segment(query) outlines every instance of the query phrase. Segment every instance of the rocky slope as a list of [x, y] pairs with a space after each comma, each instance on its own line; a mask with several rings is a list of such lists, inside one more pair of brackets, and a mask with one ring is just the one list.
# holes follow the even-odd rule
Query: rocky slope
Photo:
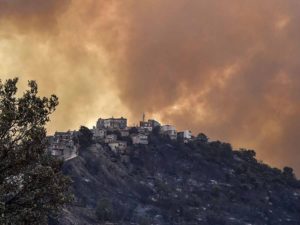
[[300, 182], [296, 180], [290, 168], [286, 168], [282, 171], [257, 162], [254, 150], [233, 151], [229, 144], [218, 142], [209, 142], [201, 140], [195, 140], [187, 144], [171, 141], [159, 136], [151, 135], [149, 146], [129, 146], [125, 154], [116, 154], [107, 147], [94, 143], [86, 148], [81, 148], [79, 156], [65, 163], [64, 172], [73, 179], [74, 203], [65, 209], [61, 217], [57, 220], [52, 220], [52, 224], [70, 225], [75, 224], [81, 225], [112, 224], [133, 224], [148, 225], [152, 224], [171, 225], [180, 224], [185, 225], [202, 224], [221, 225], [225, 224], [232, 225], [262, 225], [266, 224], [275, 225], [289, 224], [293, 225], [300, 224]]

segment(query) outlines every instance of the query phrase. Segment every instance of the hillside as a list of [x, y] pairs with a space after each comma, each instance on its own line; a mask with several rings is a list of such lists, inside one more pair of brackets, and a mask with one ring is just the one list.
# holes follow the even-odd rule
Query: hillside
[[173, 225], [177, 224], [188, 225], [199, 224], [226, 225], [262, 225], [266, 224], [275, 225], [289, 224], [293, 225], [300, 224], [300, 182], [295, 179], [292, 169], [286, 168], [282, 171], [259, 162], [255, 158], [255, 152], [251, 150], [245, 150], [233, 151], [230, 144], [196, 139], [186, 144], [156, 135], [151, 134], [149, 145], [130, 145], [123, 154], [117, 154], [111, 151], [107, 146], [94, 143], [90, 143], [88, 147], [80, 147], [79, 156], [65, 163], [63, 172], [73, 179], [72, 189], [75, 195], [75, 202], [64, 210], [63, 215], [57, 220], [52, 220], [51, 224], [69, 225], [74, 224], [85, 225], [108, 224], [135, 224], [146, 225], [150, 224]]

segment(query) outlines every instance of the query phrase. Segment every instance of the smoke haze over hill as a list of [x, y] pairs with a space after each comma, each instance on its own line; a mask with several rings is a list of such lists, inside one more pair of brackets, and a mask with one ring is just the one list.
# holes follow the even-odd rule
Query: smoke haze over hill
[[49, 128], [51, 132], [57, 129], [75, 129], [81, 124], [90, 124], [100, 116], [127, 116], [133, 122], [137, 122], [143, 111], [158, 118], [163, 122], [175, 124], [179, 128], [191, 128], [194, 133], [202, 131], [211, 137], [228, 141], [237, 146], [256, 148], [259, 158], [278, 166], [289, 165], [300, 171], [299, 163], [300, 113], [300, 63], [300, 34], [298, 22], [300, 18], [300, 2], [296, 0], [284, 1], [275, 0], [231, 1], [177, 0], [155, 1], [147, 0], [140, 1], [94, 0], [80, 1], [58, 0], [40, 1], [0, 0], [0, 62], [1, 79], [19, 75], [24, 83], [29, 79], [36, 79], [40, 85], [42, 94], [56, 93], [60, 98], [60, 105]]

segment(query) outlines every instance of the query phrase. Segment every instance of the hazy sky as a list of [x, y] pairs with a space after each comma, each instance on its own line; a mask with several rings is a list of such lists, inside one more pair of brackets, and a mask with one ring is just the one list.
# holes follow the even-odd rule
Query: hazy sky
[[300, 128], [300, 31], [299, 27], [300, 15], [300, 0], [294, 0], [183, 0], [46, 0], [0, 0], [0, 73], [2, 79], [17, 76], [21, 78], [21, 88], [25, 86], [28, 79], [38, 80], [42, 95], [57, 94], [60, 99], [60, 105], [49, 126], [49, 131], [75, 129], [81, 124], [92, 126], [98, 117], [115, 116], [127, 116], [131, 123], [137, 123], [143, 112], [164, 122], [174, 124], [181, 129], [191, 128], [194, 133], [202, 131], [212, 138], [230, 142], [236, 147], [244, 147], [256, 149], [259, 159], [280, 167], [287, 165], [294, 167], [300, 173], [300, 156], [299, 152]]

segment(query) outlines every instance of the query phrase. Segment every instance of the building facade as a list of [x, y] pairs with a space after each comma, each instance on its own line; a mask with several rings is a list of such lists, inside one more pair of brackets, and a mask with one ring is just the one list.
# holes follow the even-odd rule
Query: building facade
[[177, 138], [177, 132], [175, 127], [171, 125], [163, 125], [161, 128], [161, 133], [170, 137], [171, 140], [176, 140]]
[[128, 129], [124, 130], [122, 130], [120, 131], [121, 137], [127, 137], [131, 134], [130, 133]]
[[152, 131], [154, 127], [159, 126], [161, 126], [160, 123], [154, 120], [149, 120], [147, 121], [141, 121], [140, 123], [140, 127], [144, 129], [147, 129], [148, 131]]
[[116, 142], [112, 142], [108, 144], [111, 150], [116, 153], [124, 153], [127, 147], [127, 142], [123, 141], [114, 141]]
[[101, 129], [105, 128], [108, 129], [125, 129], [127, 126], [127, 119], [122, 117], [120, 118], [116, 118], [102, 119], [100, 118], [97, 122], [96, 128]]
[[78, 154], [78, 150], [79, 146], [76, 144], [74, 140], [75, 136], [75, 132], [69, 131], [67, 132], [56, 132], [50, 139], [49, 137], [49, 142], [48, 151], [49, 151], [51, 155], [64, 160], [69, 160], [77, 156]]
[[192, 132], [188, 130], [184, 130], [186, 131], [178, 132], [177, 135], [178, 139], [182, 140], [186, 143], [190, 140], [192, 139]]
[[103, 140], [105, 137], [107, 133], [108, 132], [104, 129], [99, 129], [94, 127], [93, 132], [94, 140]]
[[132, 140], [132, 143], [135, 145], [140, 144], [144, 145], [148, 145], [149, 141], [148, 140], [148, 136], [144, 134], [136, 134], [131, 136]]
[[116, 141], [117, 141], [117, 135], [113, 134], [109, 134], [111, 135], [106, 135], [105, 140], [104, 138], [104, 142], [108, 144], [108, 143], [112, 143]]

